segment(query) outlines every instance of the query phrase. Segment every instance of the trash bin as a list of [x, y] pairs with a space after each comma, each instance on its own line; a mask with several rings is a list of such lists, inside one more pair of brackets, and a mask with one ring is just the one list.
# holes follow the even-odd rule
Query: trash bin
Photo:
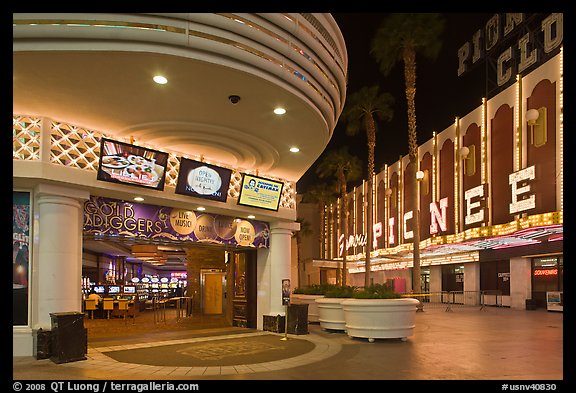
[[77, 361], [86, 359], [87, 345], [87, 331], [84, 327], [84, 313], [80, 312], [63, 312], [59, 313], [50, 313], [51, 321], [52, 353], [50, 359], [55, 363], [63, 363]]
[[[297, 335], [308, 334], [308, 304], [290, 304], [288, 307], [288, 333]], [[285, 316], [278, 315], [274, 316], [268, 315], [263, 315], [263, 330], [278, 333], [284, 333], [286, 328], [286, 321]]]
[[36, 330], [35, 329], [33, 333], [34, 341], [33, 353], [37, 360], [43, 359], [47, 359], [51, 357], [51, 331], [41, 329]]
[[288, 333], [300, 335], [309, 333], [308, 328], [308, 304], [290, 304], [288, 307]]

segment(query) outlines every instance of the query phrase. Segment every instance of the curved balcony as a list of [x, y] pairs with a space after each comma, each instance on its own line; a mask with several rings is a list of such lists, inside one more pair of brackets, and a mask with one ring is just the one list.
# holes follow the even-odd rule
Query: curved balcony
[[[295, 14], [291, 13], [249, 14], [170, 13], [154, 14], [74, 13], [61, 14], [39, 13], [14, 14], [13, 19], [13, 48], [14, 112], [53, 118], [99, 130], [119, 140], [134, 140], [152, 147], [173, 151], [194, 159], [206, 159], [245, 171], [266, 173], [274, 177], [297, 181], [320, 155], [328, 143], [344, 104], [346, 89], [347, 54], [341, 32], [330, 14]], [[159, 86], [151, 81], [156, 73], [168, 77], [168, 84]], [[286, 114], [278, 117], [272, 111], [277, 105], [286, 108]], [[234, 105], [227, 98], [237, 94], [241, 100]], [[288, 150], [295, 145], [301, 152], [295, 155]]]

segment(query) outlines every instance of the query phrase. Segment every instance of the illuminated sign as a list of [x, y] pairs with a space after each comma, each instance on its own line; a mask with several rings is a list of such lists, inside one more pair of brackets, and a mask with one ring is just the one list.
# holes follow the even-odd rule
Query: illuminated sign
[[[522, 13], [507, 13], [503, 15], [496, 14], [488, 21], [483, 29], [478, 30], [473, 34], [472, 39], [460, 47], [457, 52], [458, 62], [457, 76], [460, 76], [468, 71], [470, 66], [485, 58], [488, 54], [496, 60], [496, 78], [488, 78], [497, 81], [497, 86], [501, 87], [514, 80], [513, 75], [520, 74], [537, 64], [543, 64], [563, 42], [563, 13], [553, 13], [540, 20], [537, 14], [527, 17]], [[510, 42], [512, 37], [516, 40], [513, 44]], [[502, 50], [505, 44], [508, 43], [506, 49]], [[496, 49], [499, 53], [493, 53]]]
[[542, 269], [534, 270], [533, 276], [553, 276], [558, 274], [558, 270], [556, 268], [554, 269]]
[[240, 193], [238, 200], [238, 204], [248, 206], [277, 211], [278, 209], [283, 187], [283, 183], [251, 175], [245, 174], [243, 176]]
[[439, 232], [438, 227], [440, 225], [440, 231], [447, 231], [446, 210], [448, 206], [448, 198], [444, 198], [440, 200], [440, 211], [438, 207], [435, 202], [430, 203], [431, 224], [430, 227], [430, 234], [435, 234]]
[[486, 216], [487, 210], [486, 203], [486, 199], [488, 195], [488, 184], [483, 184], [472, 188], [464, 192], [464, 198], [466, 202], [466, 206], [465, 225], [470, 225], [481, 222], [486, 221]]
[[530, 185], [526, 183], [530, 180], [535, 180], [535, 166], [532, 166], [513, 173], [509, 175], [509, 183], [512, 187], [512, 202], [509, 206], [509, 212], [512, 214], [528, 210], [536, 207], [535, 196], [534, 194], [526, 195], [530, 190]]
[[191, 160], [181, 157], [180, 164], [175, 193], [213, 200], [221, 202], [226, 202], [229, 185], [232, 172], [230, 169], [223, 168], [205, 163]]
[[165, 173], [168, 161], [168, 153], [103, 138], [101, 140], [99, 167], [97, 173], [97, 180], [117, 183], [134, 185], [159, 190], [164, 190]]

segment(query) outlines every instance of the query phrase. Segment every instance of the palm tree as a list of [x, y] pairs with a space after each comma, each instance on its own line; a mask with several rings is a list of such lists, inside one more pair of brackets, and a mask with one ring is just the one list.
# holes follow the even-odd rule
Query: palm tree
[[297, 276], [298, 282], [297, 286], [300, 287], [304, 285], [301, 279], [301, 268], [302, 264], [301, 251], [302, 242], [303, 238], [311, 235], [312, 231], [310, 222], [299, 216], [296, 220], [300, 225], [300, 230], [296, 232], [292, 235], [296, 237], [297, 253]]
[[370, 286], [370, 253], [372, 249], [373, 228], [373, 201], [372, 197], [374, 166], [374, 153], [376, 142], [377, 125], [375, 121], [375, 116], [378, 120], [389, 121], [393, 118], [393, 112], [390, 107], [394, 101], [393, 97], [388, 93], [383, 93], [379, 94], [379, 86], [375, 85], [371, 87], [364, 87], [348, 97], [344, 108], [339, 120], [347, 123], [346, 128], [347, 135], [356, 136], [364, 127], [367, 137], [368, 152], [367, 213], [367, 237], [365, 264], [365, 287]]
[[361, 177], [361, 160], [355, 156], [351, 155], [348, 151], [347, 145], [335, 150], [329, 151], [325, 156], [316, 169], [316, 172], [320, 178], [326, 178], [332, 176], [336, 177], [341, 196], [341, 211], [344, 217], [343, 229], [344, 237], [342, 275], [339, 268], [337, 274], [337, 283], [339, 280], [340, 275], [342, 276], [341, 285], [346, 286], [346, 268], [347, 250], [346, 243], [348, 240], [348, 218], [349, 214], [347, 200], [347, 182], [357, 180]]
[[[418, 153], [416, 119], [415, 99], [416, 89], [416, 53], [433, 60], [437, 57], [442, 45], [440, 37], [444, 29], [444, 19], [438, 13], [393, 13], [386, 17], [378, 29], [371, 43], [371, 52], [379, 63], [381, 71], [387, 76], [394, 66], [401, 61], [404, 66], [405, 92], [407, 103], [409, 159], [411, 169], [406, 174], [414, 179], [418, 168]], [[420, 243], [418, 182], [413, 180], [413, 206], [414, 212], [413, 219], [415, 223], [414, 228], [413, 248], [414, 252], [412, 290], [420, 291], [421, 286], [420, 269]]]
[[[330, 186], [325, 183], [318, 183], [313, 186], [303, 194], [303, 202], [310, 203], [315, 203], [318, 205], [320, 229], [319, 238], [319, 243], [321, 245], [325, 235], [324, 231], [325, 211], [324, 207], [329, 204], [333, 203], [336, 199], [335, 190], [335, 186]], [[324, 249], [320, 246], [320, 252], [319, 254], [322, 259], [326, 259]]]

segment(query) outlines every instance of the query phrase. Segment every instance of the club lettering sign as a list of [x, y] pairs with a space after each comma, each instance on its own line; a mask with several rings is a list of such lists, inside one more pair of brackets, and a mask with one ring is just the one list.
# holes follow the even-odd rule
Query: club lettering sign
[[84, 221], [83, 228], [85, 233], [106, 236], [146, 239], [184, 241], [259, 248], [269, 248], [269, 223], [253, 220], [245, 220], [227, 216], [206, 213], [200, 214], [190, 210], [137, 203], [101, 197], [92, 197], [84, 205]]

